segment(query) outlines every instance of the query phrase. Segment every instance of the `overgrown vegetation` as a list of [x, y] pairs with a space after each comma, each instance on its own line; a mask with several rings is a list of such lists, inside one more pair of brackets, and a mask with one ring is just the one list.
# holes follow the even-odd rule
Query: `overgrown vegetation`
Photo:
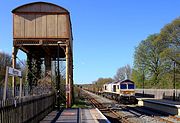
[[[0, 52], [0, 87], [4, 86], [5, 76], [6, 70], [6, 66], [10, 66], [10, 67], [12, 66], [12, 62], [11, 57], [10, 55], [4, 52]], [[16, 65], [18, 70], [19, 68], [22, 72], [24, 85], [26, 83], [25, 80], [26, 76], [25, 78], [26, 75], [24, 74], [26, 73], [25, 70], [26, 72], [26, 67], [21, 64], [23, 63], [18, 62]], [[11, 88], [12, 81], [11, 77], [9, 77], [8, 83], [10, 86]], [[19, 81], [17, 81], [16, 83], [18, 86], [19, 82]], [[25, 61], [21, 61], [24, 63], [25, 63]]]
[[84, 96], [81, 94], [81, 90], [80, 87], [74, 86], [74, 105], [73, 103], [72, 108], [88, 108], [89, 107], [86, 101], [85, 100]]

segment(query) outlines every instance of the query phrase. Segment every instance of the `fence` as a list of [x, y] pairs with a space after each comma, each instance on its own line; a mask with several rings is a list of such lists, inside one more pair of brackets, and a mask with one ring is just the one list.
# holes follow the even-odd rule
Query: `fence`
[[[173, 89], [144, 89], [144, 95], [148, 97], [153, 97], [157, 99], [166, 99], [173, 100]], [[176, 89], [175, 92], [175, 99], [178, 101], [180, 101], [180, 89]], [[143, 96], [143, 89], [136, 89], [136, 95], [139, 96]]]
[[[39, 86], [33, 87], [32, 92], [30, 95], [30, 87], [28, 86], [23, 86], [22, 91], [22, 96], [28, 96], [33, 95], [31, 94], [36, 95], [40, 95], [48, 93], [53, 92], [53, 89], [51, 87]], [[7, 98], [9, 99], [14, 98], [12, 95], [12, 88], [7, 88], [6, 92], [7, 94]], [[3, 98], [4, 88], [2, 87], [0, 87], [0, 100], [4, 99]], [[19, 90], [20, 90], [19, 86], [17, 86], [15, 87], [16, 93], [16, 94], [14, 95], [19, 96]]]
[[[29, 94], [29, 87], [28, 86], [24, 86], [22, 91], [23, 95], [22, 93], [23, 96], [28, 96]], [[7, 88], [6, 91], [7, 95], [6, 95], [8, 99], [15, 98], [13, 97], [12, 96], [12, 88]], [[3, 98], [4, 88], [2, 87], [0, 87], [0, 100], [4, 99]], [[20, 90], [18, 86], [14, 89], [16, 90], [16, 94], [15, 95], [19, 96], [19, 90]]]
[[53, 93], [48, 93], [50, 94], [46, 94], [35, 96], [29, 96], [18, 99], [8, 99], [5, 101], [0, 101], [0, 123], [20, 123], [24, 122], [37, 123], [53, 109], [55, 104], [55, 94]]

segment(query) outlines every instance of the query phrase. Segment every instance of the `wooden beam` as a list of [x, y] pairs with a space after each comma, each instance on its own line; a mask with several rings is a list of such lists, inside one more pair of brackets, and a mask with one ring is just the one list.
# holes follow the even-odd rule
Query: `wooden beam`
[[[12, 52], [12, 67], [15, 68], [16, 68], [16, 56], [18, 51], [17, 47], [13, 47]], [[15, 77], [13, 75], [12, 80], [12, 96], [15, 97], [16, 91], [15, 89], [16, 83]]]
[[4, 88], [3, 99], [5, 102], [6, 98], [6, 94], [8, 81], [8, 75], [9, 67], [7, 65], [6, 69], [6, 73], [5, 78]]

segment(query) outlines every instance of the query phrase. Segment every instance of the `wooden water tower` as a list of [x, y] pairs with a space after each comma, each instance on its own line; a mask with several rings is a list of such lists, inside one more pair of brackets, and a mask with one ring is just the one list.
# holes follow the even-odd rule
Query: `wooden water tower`
[[[71, 25], [70, 16], [69, 12], [65, 9], [57, 5], [51, 3], [41, 2], [37, 2], [28, 4], [15, 8], [12, 12], [13, 14], [13, 53], [12, 51], [13, 66], [15, 69], [16, 65], [16, 57], [18, 50], [19, 49], [26, 53], [29, 61], [28, 66], [29, 64], [29, 69], [31, 69], [32, 63], [32, 59], [35, 59], [35, 61], [39, 61], [40, 59], [44, 59], [45, 69], [45, 70], [47, 74], [52, 71], [51, 70], [51, 61], [54, 61], [60, 58], [61, 58], [65, 59], [66, 63], [66, 106], [69, 107], [71, 106], [72, 95], [73, 75], [73, 51], [72, 34], [72, 30]], [[31, 78], [29, 78], [29, 81], [31, 81]]]

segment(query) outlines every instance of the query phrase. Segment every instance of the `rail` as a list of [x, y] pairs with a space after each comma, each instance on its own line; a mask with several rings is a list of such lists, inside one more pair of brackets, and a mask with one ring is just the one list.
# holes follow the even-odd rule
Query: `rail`
[[86, 98], [94, 107], [99, 109], [102, 113], [111, 113], [113, 115], [114, 119], [118, 120], [120, 122], [126, 123], [130, 123], [130, 121], [128, 121], [128, 119], [115, 111], [108, 107], [106, 107], [101, 103], [99, 102], [90, 95], [86, 93], [84, 93], [84, 96], [86, 96]]
[[55, 94], [53, 93], [48, 93], [50, 94], [46, 94], [35, 96], [31, 96], [25, 97], [18, 99], [8, 99], [4, 101], [0, 101], [0, 123], [14, 123], [27, 122], [34, 123], [38, 122], [50, 112], [54, 108], [55, 100]]

